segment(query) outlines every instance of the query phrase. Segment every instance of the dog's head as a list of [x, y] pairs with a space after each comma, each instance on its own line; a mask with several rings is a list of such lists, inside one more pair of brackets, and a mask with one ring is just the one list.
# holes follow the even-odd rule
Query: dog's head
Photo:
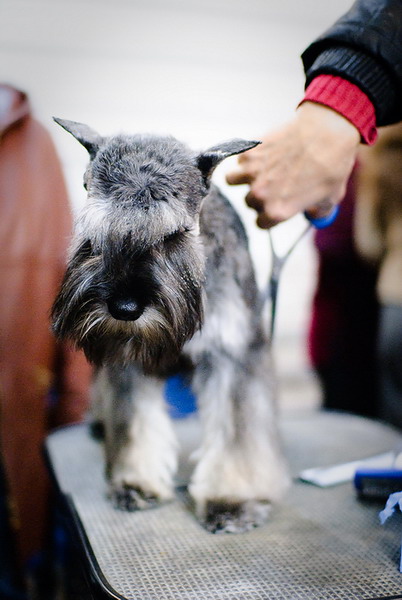
[[52, 310], [53, 328], [58, 337], [71, 339], [77, 347], [83, 348], [88, 358], [97, 364], [108, 362], [126, 363], [138, 359], [146, 371], [157, 371], [176, 361], [184, 344], [201, 325], [203, 312], [204, 255], [199, 233], [199, 215], [203, 200], [208, 193], [211, 174], [221, 160], [254, 147], [258, 143], [239, 140], [227, 142], [196, 155], [174, 138], [145, 136], [118, 136], [103, 138], [86, 125], [59, 119], [54, 119], [87, 148], [91, 159], [84, 177], [84, 185], [88, 193], [87, 202], [78, 219], [67, 271]]

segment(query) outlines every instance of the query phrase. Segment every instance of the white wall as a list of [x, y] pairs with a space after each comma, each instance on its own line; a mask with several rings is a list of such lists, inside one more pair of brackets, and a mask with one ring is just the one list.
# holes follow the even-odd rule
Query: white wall
[[[291, 116], [302, 94], [304, 78], [299, 56], [308, 43], [351, 6], [350, 0], [161, 0], [0, 0], [1, 37], [0, 44], [1, 79], [29, 92], [35, 114], [53, 135], [63, 162], [73, 205], [78, 208], [84, 197], [81, 182], [87, 153], [67, 134], [51, 122], [52, 115], [88, 123], [102, 133], [135, 132], [171, 133], [198, 149], [232, 137], [257, 138]], [[286, 351], [280, 369], [297, 370], [306, 368], [304, 341], [310, 298], [314, 283], [315, 261], [310, 239], [306, 239], [297, 249], [286, 267], [281, 285], [277, 331], [277, 349], [293, 343], [291, 355]], [[265, 282], [269, 266], [269, 250], [266, 232], [258, 231], [254, 225], [254, 215], [243, 203], [245, 188], [226, 188], [223, 175], [236, 163], [231, 158], [216, 171], [216, 181], [224, 187], [246, 222], [260, 282]], [[300, 216], [291, 222], [277, 227], [274, 234], [280, 248], [287, 247], [305, 224]]]

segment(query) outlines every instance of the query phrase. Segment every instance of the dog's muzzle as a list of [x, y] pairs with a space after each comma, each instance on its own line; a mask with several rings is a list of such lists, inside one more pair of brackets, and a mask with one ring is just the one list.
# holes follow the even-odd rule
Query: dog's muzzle
[[143, 313], [145, 307], [139, 303], [135, 299], [129, 298], [110, 298], [107, 303], [108, 309], [110, 314], [114, 319], [122, 321], [136, 321]]

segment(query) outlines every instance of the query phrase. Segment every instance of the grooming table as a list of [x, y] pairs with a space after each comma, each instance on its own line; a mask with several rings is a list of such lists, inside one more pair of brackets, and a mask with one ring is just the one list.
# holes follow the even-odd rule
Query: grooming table
[[[401, 444], [402, 438], [395, 430], [369, 420], [343, 414], [318, 412], [286, 418], [282, 426], [285, 448], [295, 480], [283, 504], [273, 508], [270, 521], [263, 527], [241, 535], [214, 535], [204, 531], [194, 518], [181, 487], [174, 502], [144, 512], [126, 513], [113, 509], [106, 498], [106, 486], [103, 476], [102, 445], [91, 438], [85, 425], [64, 428], [49, 436], [46, 446], [49, 463], [65, 504], [69, 522], [82, 554], [91, 589], [89, 598], [141, 600], [338, 600], [402, 598], [402, 576], [399, 572], [399, 559], [402, 530], [402, 518], [396, 514], [382, 527], [377, 515], [384, 503], [363, 502], [358, 500], [351, 482], [324, 489], [296, 480], [301, 469], [359, 459], [393, 449]], [[184, 438], [184, 445], [189, 446], [197, 440], [198, 424], [193, 416], [176, 422], [179, 436]], [[187, 478], [186, 465], [182, 460], [182, 478]]]

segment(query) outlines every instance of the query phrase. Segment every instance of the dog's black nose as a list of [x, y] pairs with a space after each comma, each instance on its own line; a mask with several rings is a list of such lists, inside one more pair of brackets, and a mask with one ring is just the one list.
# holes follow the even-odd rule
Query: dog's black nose
[[128, 321], [134, 321], [138, 319], [143, 313], [144, 309], [138, 302], [132, 299], [124, 299], [120, 298], [118, 299], [110, 299], [107, 304], [110, 315], [117, 320]]

